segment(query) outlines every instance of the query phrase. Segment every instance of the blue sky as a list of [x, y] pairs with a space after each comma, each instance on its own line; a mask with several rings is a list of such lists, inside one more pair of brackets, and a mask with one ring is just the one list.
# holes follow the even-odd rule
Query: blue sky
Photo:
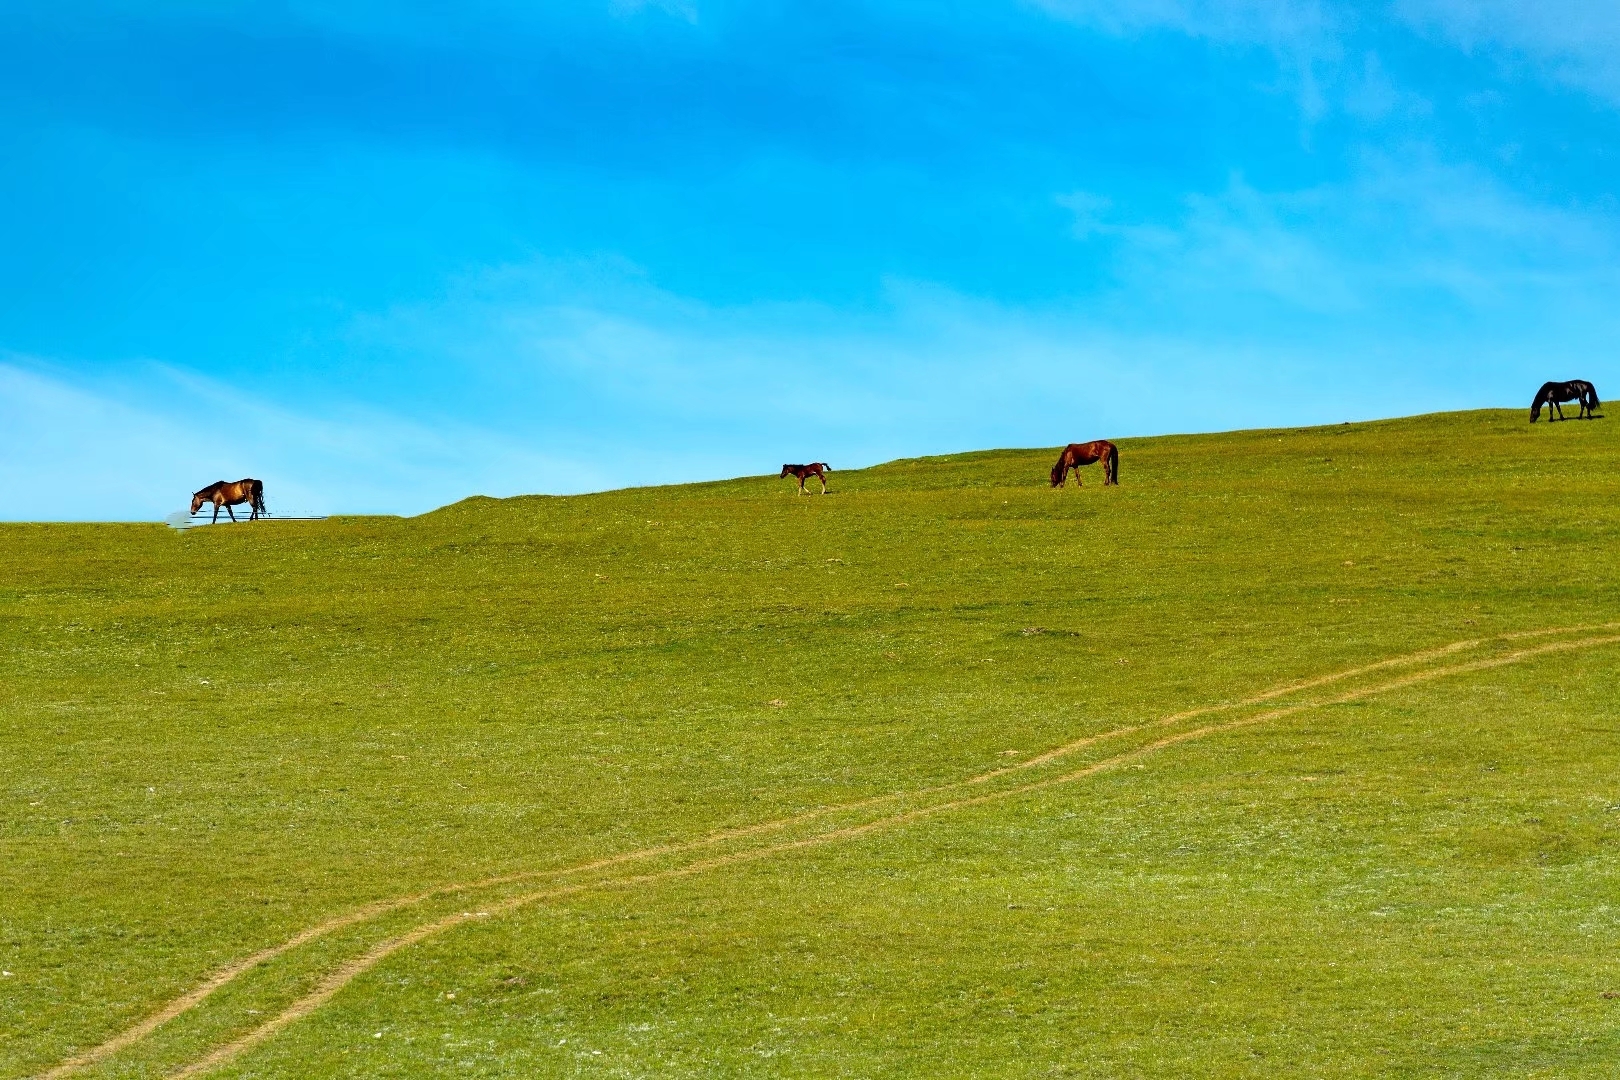
[[[1478, 406], [1524, 406], [1542, 379], [1582, 377], [1620, 388], [1620, 10], [1611, 5], [1442, 0], [1339, 4], [1284, 0], [982, 0], [976, 4], [583, 0], [566, 3], [13, 3], [0, 62], [0, 518], [159, 518], [212, 479], [261, 476], [274, 510], [416, 513], [473, 493], [563, 492], [764, 472], [807, 458], [849, 468], [900, 456], [1163, 432], [1323, 422]], [[89, 504], [56, 493], [84, 475], [97, 481]]]

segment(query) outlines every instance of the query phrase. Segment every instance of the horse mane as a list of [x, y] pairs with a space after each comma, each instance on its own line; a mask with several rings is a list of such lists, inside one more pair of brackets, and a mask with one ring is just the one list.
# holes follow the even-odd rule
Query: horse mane
[[1577, 401], [1581, 404], [1583, 414], [1592, 414], [1601, 404], [1593, 384], [1587, 380], [1577, 379], [1563, 382], [1549, 381], [1542, 384], [1532, 402], [1530, 419], [1532, 423], [1537, 420], [1544, 405], [1558, 418], [1563, 417], [1556, 404]]
[[1555, 383], [1548, 381], [1539, 388], [1532, 403], [1530, 419], [1532, 423], [1538, 419], [1543, 406], [1549, 399], [1554, 387]]
[[1052, 486], [1057, 486], [1060, 482], [1060, 476], [1065, 474], [1064, 466], [1067, 460], [1069, 453], [1069, 447], [1065, 446], [1051, 470], [1049, 474]]

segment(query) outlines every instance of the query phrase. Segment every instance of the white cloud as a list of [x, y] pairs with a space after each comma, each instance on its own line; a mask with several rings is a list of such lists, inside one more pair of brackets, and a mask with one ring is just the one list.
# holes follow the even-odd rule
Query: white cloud
[[[1188, 197], [1174, 220], [1135, 222], [1102, 196], [1075, 191], [1056, 198], [1076, 214], [1076, 234], [1111, 249], [1114, 285], [1064, 302], [1021, 306], [993, 303], [920, 282], [890, 281], [881, 305], [854, 311], [811, 304], [706, 305], [664, 292], [623, 264], [541, 262], [475, 274], [438, 301], [387, 313], [363, 331], [379, 340], [452, 343], [460, 363], [496, 368], [519, 362], [542, 387], [567, 383], [595, 424], [659, 446], [669, 471], [646, 480], [748, 473], [799, 456], [826, 459], [841, 467], [899, 456], [988, 446], [1057, 443], [1090, 432], [1124, 433], [1399, 414], [1421, 409], [1518, 402], [1519, 384], [1561, 357], [1602, 378], [1588, 362], [1593, 341], [1620, 327], [1595, 307], [1616, 284], [1614, 223], [1523, 202], [1480, 175], [1427, 163], [1369, 160], [1353, 183], [1265, 193], [1235, 177], [1223, 190]], [[579, 438], [561, 415], [548, 422], [559, 440]], [[1464, 316], [1438, 326], [1435, 309]], [[1372, 368], [1359, 362], [1371, 350], [1385, 358]]]
[[[1169, 218], [1139, 221], [1101, 195], [1073, 191], [1056, 198], [1075, 215], [1075, 231], [1111, 262], [1113, 284], [1064, 301], [1022, 306], [990, 302], [923, 282], [891, 280], [878, 304], [852, 309], [809, 303], [706, 304], [662, 290], [622, 260], [540, 261], [470, 274], [433, 301], [386, 311], [355, 326], [364, 347], [416, 348], [453, 362], [475, 382], [492, 370], [509, 379], [542, 433], [522, 440], [559, 454], [590, 445], [609, 485], [756, 473], [800, 456], [850, 467], [902, 456], [993, 446], [1054, 444], [1091, 435], [1314, 421], [1518, 402], [1523, 384], [1577, 370], [1603, 383], [1620, 374], [1600, 346], [1620, 329], [1608, 300], [1620, 286], [1620, 226], [1603, 215], [1529, 202], [1484, 174], [1418, 157], [1367, 157], [1351, 181], [1291, 191], [1262, 191], [1236, 175], [1219, 191], [1189, 195]], [[657, 445], [657, 462], [645, 465], [616, 451]]]
[[1033, 0], [1036, 6], [1055, 16], [1122, 35], [1165, 29], [1226, 43], [1278, 45], [1329, 37], [1338, 20], [1332, 7], [1316, 0]]
[[1433, 113], [1432, 103], [1422, 96], [1398, 85], [1390, 75], [1376, 52], [1366, 52], [1361, 59], [1361, 70], [1356, 73], [1347, 72], [1342, 80], [1343, 109], [1349, 114], [1363, 121], [1378, 121], [1393, 117], [1427, 117]]
[[[1185, 196], [1179, 216], [1132, 222], [1100, 197], [1081, 192], [1057, 197], [1075, 213], [1075, 236], [1114, 243], [1113, 266], [1121, 296], [1157, 298], [1160, 317], [1186, 326], [1248, 318], [1256, 325], [1293, 314], [1398, 325], [1403, 309], [1420, 315], [1439, 307], [1469, 311], [1474, 326], [1551, 330], [1559, 318], [1590, 326], [1603, 296], [1620, 287], [1620, 222], [1615, 215], [1530, 202], [1478, 170], [1444, 165], [1420, 154], [1403, 160], [1368, 154], [1351, 180], [1292, 191], [1259, 191], [1235, 175], [1224, 190]], [[1600, 317], [1598, 324], [1613, 329], [1613, 318]]]
[[1494, 53], [1507, 60], [1529, 61], [1555, 79], [1594, 92], [1613, 101], [1620, 101], [1620, 6], [1595, 0], [1542, 0], [1532, 3], [1521, 0], [1398, 0], [1396, 13], [1410, 24], [1470, 52]]
[[[1507, 61], [1532, 63], [1551, 77], [1620, 101], [1620, 5], [1596, 0], [1395, 0], [1391, 10], [1398, 21], [1471, 53], [1493, 53]], [[1054, 16], [1121, 36], [1157, 31], [1175, 32], [1221, 44], [1264, 46], [1293, 61], [1304, 78], [1340, 56], [1341, 45], [1362, 22], [1385, 17], [1363, 5], [1327, 0], [1029, 0]]]
[[1303, 113], [1314, 120], [1328, 109], [1323, 87], [1324, 70], [1336, 67], [1342, 57], [1341, 36], [1351, 10], [1317, 0], [1029, 0], [1034, 6], [1057, 18], [1116, 36], [1131, 36], [1160, 31], [1172, 32], [1226, 46], [1257, 47], [1269, 50], [1275, 57], [1290, 91], [1296, 95]]
[[1072, 232], [1077, 239], [1084, 239], [1113, 232], [1116, 228], [1108, 221], [1108, 212], [1113, 208], [1113, 199], [1083, 190], [1058, 195], [1055, 201], [1073, 214]]
[[362, 408], [334, 403], [334, 415], [319, 417], [261, 402], [196, 375], [150, 363], [101, 380], [71, 377], [30, 357], [0, 356], [0, 424], [9, 435], [0, 448], [0, 518], [30, 520], [157, 520], [185, 506], [190, 492], [215, 480], [253, 476], [266, 481], [266, 501], [272, 513], [421, 512], [476, 492], [501, 495], [538, 490], [580, 490], [602, 486], [603, 477], [591, 466], [547, 456], [482, 431], [426, 427]]
[[610, 0], [610, 10], [621, 18], [635, 15], [649, 8], [662, 11], [667, 14], [693, 24], [698, 23], [698, 12], [695, 0]]
[[[1186, 196], [1175, 213], [1143, 221], [1101, 195], [1076, 191], [1057, 197], [1113, 276], [1106, 286], [1043, 304], [997, 304], [923, 282], [891, 280], [877, 301], [861, 308], [805, 303], [706, 304], [661, 289], [623, 260], [538, 261], [466, 274], [434, 298], [361, 317], [331, 349], [418, 390], [394, 412], [360, 405], [331, 389], [274, 402], [155, 363], [95, 377], [69, 374], [35, 358], [0, 357], [0, 518], [161, 518], [207, 481], [253, 475], [265, 480], [273, 512], [417, 512], [475, 493], [565, 492], [762, 473], [791, 458], [825, 459], [841, 470], [900, 456], [1172, 430], [1329, 421], [1442, 408], [1519, 403], [1525, 384], [1580, 375], [1606, 387], [1620, 376], [1608, 345], [1620, 332], [1620, 227], [1611, 215], [1531, 202], [1479, 172], [1418, 157], [1366, 157], [1352, 181], [1289, 191], [1264, 191], [1236, 175], [1221, 189]], [[460, 406], [440, 410], [434, 387], [464, 393]], [[435, 411], [477, 416], [477, 426], [433, 421]]]

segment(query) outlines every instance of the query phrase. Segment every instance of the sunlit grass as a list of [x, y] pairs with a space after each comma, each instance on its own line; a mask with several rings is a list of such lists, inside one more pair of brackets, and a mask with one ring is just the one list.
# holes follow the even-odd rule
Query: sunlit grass
[[[551, 868], [861, 798], [953, 783], [1077, 738], [1447, 642], [1620, 619], [1620, 439], [1610, 421], [1529, 426], [1517, 409], [1328, 428], [1122, 441], [1120, 488], [1048, 489], [1052, 451], [994, 451], [831, 474], [832, 494], [801, 498], [775, 477], [571, 498], [472, 499], [421, 518], [277, 522], [172, 532], [158, 526], [0, 525], [0, 970], [0, 1076], [27, 1076], [116, 1033], [225, 964], [365, 902], [495, 875]], [[1610, 1075], [1620, 1052], [1618, 862], [1620, 741], [1613, 691], [1620, 647], [1602, 646], [1459, 675], [1187, 742], [1089, 779], [671, 880], [578, 893], [461, 927], [402, 951], [223, 1071], [252, 1076], [399, 1075]], [[270, 1017], [347, 958], [423, 919], [517, 894], [517, 886], [427, 901], [291, 951], [87, 1074], [158, 1076]], [[857, 820], [835, 814], [790, 836]]]

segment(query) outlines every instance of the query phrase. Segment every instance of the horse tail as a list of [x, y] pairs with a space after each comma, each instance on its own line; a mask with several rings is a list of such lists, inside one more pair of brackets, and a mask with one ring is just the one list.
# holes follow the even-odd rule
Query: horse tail
[[1110, 443], [1108, 450], [1108, 460], [1105, 467], [1108, 473], [1108, 478], [1116, 487], [1119, 482], [1119, 455], [1117, 446]]
[[263, 482], [255, 479], [252, 483], [252, 508], [262, 514], [267, 513], [264, 500], [263, 491]]
[[1587, 402], [1589, 409], [1594, 410], [1600, 406], [1600, 402], [1594, 386], [1588, 382], [1586, 389]]

